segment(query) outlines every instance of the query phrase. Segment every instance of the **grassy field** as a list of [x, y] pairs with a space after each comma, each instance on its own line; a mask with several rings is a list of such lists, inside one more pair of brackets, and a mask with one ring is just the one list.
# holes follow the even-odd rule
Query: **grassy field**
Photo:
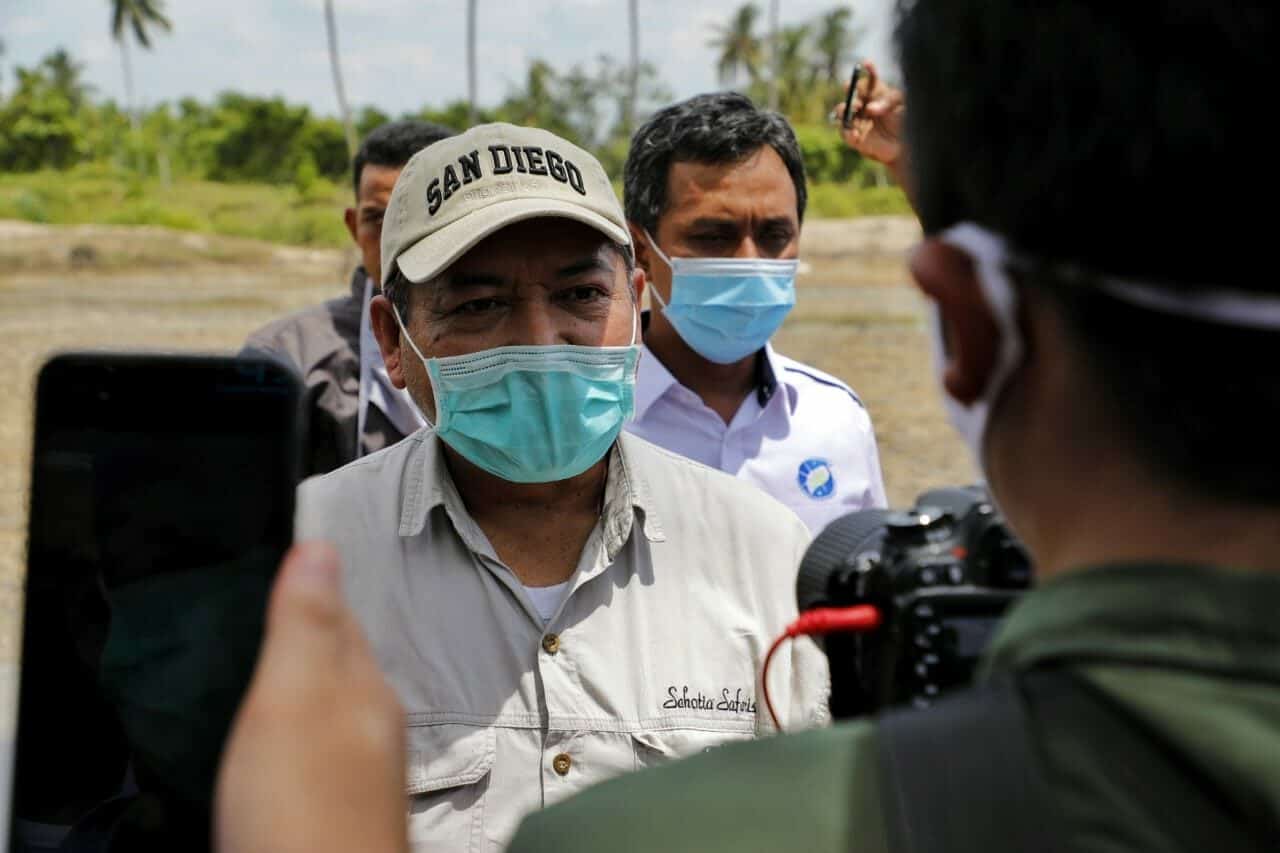
[[[152, 227], [87, 226], [64, 227], [0, 221], [0, 353], [9, 369], [0, 374], [0, 664], [14, 660], [30, 446], [31, 393], [37, 369], [50, 352], [73, 348], [151, 349], [233, 351], [253, 328], [282, 313], [337, 295], [345, 288], [353, 256], [346, 250], [301, 248]], [[874, 418], [891, 501], [905, 505], [924, 487], [969, 481], [974, 476], [962, 446], [946, 426], [934, 387], [923, 324], [923, 302], [908, 282], [902, 258], [917, 234], [913, 220], [901, 217], [874, 217], [848, 221], [810, 220], [805, 229], [799, 303], [776, 341], [782, 351], [845, 379], [858, 391]], [[326, 215], [337, 222], [332, 201]]]
[[349, 202], [350, 188], [319, 179], [305, 187], [224, 183], [180, 178], [167, 187], [155, 179], [140, 180], [102, 165], [90, 165], [63, 172], [49, 171], [21, 174], [0, 174], [0, 218], [50, 224], [155, 225], [189, 232], [251, 238], [283, 244], [337, 248], [345, 246], [349, 239], [341, 220], [333, 214]]
[[[233, 184], [180, 178], [167, 187], [155, 179], [140, 180], [104, 165], [89, 165], [63, 172], [47, 171], [23, 174], [0, 174], [0, 218], [46, 224], [150, 225], [197, 233], [251, 238], [278, 243], [313, 247], [344, 248], [350, 239], [335, 211], [350, 203], [350, 188], [319, 179], [305, 186], [277, 186], [261, 184]], [[854, 188], [840, 184], [818, 184], [810, 186], [809, 215], [814, 218], [841, 218], [911, 213], [902, 192], [896, 187]], [[8, 270], [23, 259], [10, 257]]]

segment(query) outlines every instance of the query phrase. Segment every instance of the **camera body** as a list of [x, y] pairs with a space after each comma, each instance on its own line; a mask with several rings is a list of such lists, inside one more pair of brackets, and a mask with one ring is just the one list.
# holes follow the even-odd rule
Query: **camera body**
[[1007, 609], [1032, 582], [1030, 560], [981, 486], [932, 490], [921, 495], [907, 511], [866, 510], [837, 519], [821, 533], [807, 551], [796, 582], [799, 610], [871, 604], [882, 613], [881, 628], [866, 634], [830, 634], [823, 638], [832, 679], [831, 708], [834, 718], [861, 716], [898, 703], [926, 707], [948, 691], [969, 684], [980, 656]]

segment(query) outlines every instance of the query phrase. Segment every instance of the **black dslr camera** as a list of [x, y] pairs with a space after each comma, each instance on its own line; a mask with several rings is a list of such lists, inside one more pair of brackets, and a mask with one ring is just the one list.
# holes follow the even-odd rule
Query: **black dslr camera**
[[1031, 583], [1031, 562], [981, 487], [939, 489], [923, 493], [909, 511], [866, 510], [837, 519], [816, 538], [803, 559], [797, 580], [797, 601], [801, 612], [816, 608], [871, 604], [882, 616], [880, 628], [865, 634], [827, 634], [823, 639], [832, 674], [831, 712], [838, 719], [870, 714], [887, 706], [908, 703], [925, 708], [948, 690], [970, 683], [979, 657], [1009, 606]]

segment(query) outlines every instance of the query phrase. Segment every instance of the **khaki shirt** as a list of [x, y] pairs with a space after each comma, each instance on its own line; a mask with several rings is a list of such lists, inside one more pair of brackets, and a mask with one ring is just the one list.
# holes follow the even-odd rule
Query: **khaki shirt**
[[[332, 540], [342, 552], [347, 595], [407, 713], [411, 843], [417, 851], [483, 851], [503, 848], [523, 815], [610, 777], [772, 731], [758, 682], [768, 645], [796, 615], [793, 578], [810, 535], [797, 517], [771, 498], [727, 476], [623, 434], [611, 453], [603, 512], [568, 585], [568, 596], [545, 626], [515, 575], [500, 560], [456, 492], [434, 432], [424, 428], [396, 446], [304, 483], [299, 492], [297, 538]], [[769, 673], [772, 696], [786, 727], [797, 728], [826, 722], [828, 682], [825, 658], [806, 640], [788, 644]]]

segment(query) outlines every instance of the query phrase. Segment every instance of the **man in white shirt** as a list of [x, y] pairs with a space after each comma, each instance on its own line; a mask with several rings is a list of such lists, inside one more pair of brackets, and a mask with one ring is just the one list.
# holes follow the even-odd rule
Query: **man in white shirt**
[[389, 380], [370, 324], [369, 307], [380, 277], [380, 241], [384, 211], [399, 173], [412, 154], [454, 133], [451, 129], [413, 119], [382, 124], [364, 139], [352, 163], [356, 205], [344, 210], [344, 222], [361, 256], [361, 264], [354, 269], [347, 294], [277, 320], [252, 333], [245, 343], [245, 353], [269, 354], [283, 360], [298, 372], [306, 386], [309, 442], [305, 463], [305, 474], [321, 474], [394, 443], [423, 425], [422, 416], [403, 389], [397, 389]]
[[[383, 294], [371, 301], [372, 320], [391, 381], [409, 391], [432, 425], [396, 445], [301, 486], [296, 538], [330, 540], [341, 553], [347, 596], [407, 714], [409, 835], [420, 851], [501, 849], [523, 815], [605, 778], [771, 731], [759, 675], [769, 644], [796, 617], [792, 577], [810, 537], [802, 522], [778, 502], [719, 473], [620, 432], [635, 407], [640, 288], [625, 220], [604, 170], [590, 154], [545, 131], [499, 124], [479, 126], [420, 152], [405, 166], [388, 205], [382, 241]], [[784, 725], [795, 728], [826, 721], [827, 663], [813, 644], [802, 640], [774, 664], [768, 686]]]
[[815, 533], [840, 515], [887, 504], [871, 419], [855, 392], [836, 378], [776, 353], [768, 342], [795, 302], [794, 282], [806, 196], [803, 164], [794, 133], [781, 115], [757, 109], [746, 97], [732, 92], [697, 96], [659, 111], [635, 133], [624, 171], [626, 212], [639, 266], [644, 270], [655, 309], [646, 318], [635, 419], [627, 429], [649, 441], [750, 482], [790, 507]]

